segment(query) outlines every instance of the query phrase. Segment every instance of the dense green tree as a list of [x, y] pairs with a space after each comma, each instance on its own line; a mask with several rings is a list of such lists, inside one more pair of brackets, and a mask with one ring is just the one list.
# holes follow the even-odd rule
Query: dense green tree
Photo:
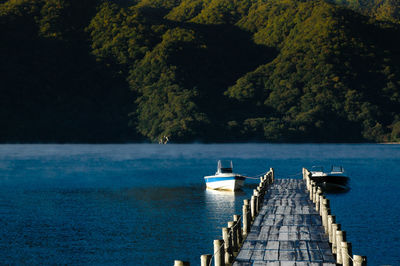
[[175, 28], [165, 32], [160, 43], [149, 53], [145, 57], [132, 71], [130, 77], [132, 88], [140, 95], [137, 100], [138, 108], [137, 112], [138, 116], [138, 129], [140, 133], [155, 141], [165, 136], [181, 141], [183, 140], [192, 139], [200, 134], [199, 130], [204, 126], [207, 121], [205, 115], [199, 111], [193, 99], [199, 92], [194, 88], [184, 88], [176, 78], [176, 66], [168, 64], [169, 57], [181, 50], [186, 43], [193, 41], [195, 37], [192, 31], [180, 28]]
[[386, 20], [397, 23], [400, 23], [400, 2], [396, 0], [356, 0], [358, 1], [352, 0], [330, 0], [329, 2], [335, 3], [339, 5], [348, 7], [354, 10], [362, 13], [367, 15], [375, 17], [381, 20]]
[[128, 114], [133, 107], [133, 97], [124, 79], [117, 78], [104, 66], [97, 63], [94, 57], [90, 55], [90, 46], [84, 29], [88, 24], [97, 7], [96, 1], [75, 2], [67, 1], [8, 1], [0, 5], [0, 34], [2, 38], [0, 45], [0, 70], [1, 76], [0, 119], [2, 124], [0, 138], [1, 142], [97, 142], [122, 141], [138, 138], [136, 132], [128, 128], [129, 119]]
[[0, 106], [0, 118], [5, 128], [0, 135], [0, 141], [132, 141], [140, 139], [139, 134], [154, 142], [165, 135], [176, 142], [197, 140], [210, 141], [257, 140], [276, 141], [399, 141], [400, 71], [400, 39], [399, 2], [394, 0], [334, 0], [330, 1], [278, 0], [94, 0], [78, 1], [56, 0], [10, 0], [0, 2], [0, 33], [2, 37], [0, 71], [2, 80]]

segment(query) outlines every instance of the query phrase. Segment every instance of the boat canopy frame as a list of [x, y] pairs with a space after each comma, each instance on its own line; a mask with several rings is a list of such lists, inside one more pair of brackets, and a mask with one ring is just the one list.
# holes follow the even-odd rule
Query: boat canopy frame
[[218, 160], [218, 166], [217, 173], [233, 173], [233, 164], [231, 160], [230, 161], [228, 160], [224, 161]]

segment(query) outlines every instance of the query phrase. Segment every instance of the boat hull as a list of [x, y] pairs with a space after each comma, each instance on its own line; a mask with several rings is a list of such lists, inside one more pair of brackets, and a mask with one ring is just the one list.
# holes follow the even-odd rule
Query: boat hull
[[333, 192], [338, 191], [346, 191], [349, 189], [348, 186], [349, 177], [342, 175], [335, 175], [327, 174], [329, 175], [319, 176], [313, 176], [312, 175], [311, 180], [315, 181], [318, 186], [319, 186], [325, 191], [329, 192], [329, 191]]
[[346, 192], [350, 190], [350, 188], [346, 185], [334, 183], [322, 182], [323, 183], [318, 183], [318, 186], [320, 186], [322, 190], [322, 191], [326, 192], [339, 193]]
[[310, 178], [318, 184], [324, 182], [336, 184], [341, 185], [347, 185], [349, 179], [347, 176], [341, 175], [328, 175], [324, 176], [313, 176]]
[[245, 179], [243, 176], [236, 175], [228, 176], [221, 176], [215, 175], [217, 176], [208, 176], [204, 177], [206, 184], [207, 189], [222, 190], [235, 191], [240, 189], [243, 187]]

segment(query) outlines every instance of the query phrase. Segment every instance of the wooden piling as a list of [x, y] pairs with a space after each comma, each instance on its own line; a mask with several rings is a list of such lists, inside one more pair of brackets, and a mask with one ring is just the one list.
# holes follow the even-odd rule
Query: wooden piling
[[345, 266], [350, 266], [351, 250], [351, 243], [349, 243], [344, 241], [341, 243], [342, 257], [342, 265]]
[[324, 225], [325, 234], [328, 234], [329, 236], [329, 232], [328, 217], [330, 214], [330, 208], [327, 208], [325, 204], [323, 207], [322, 221], [323, 227]]
[[265, 188], [262, 182], [259, 186], [259, 194], [261, 198], [261, 202], [264, 197], [265, 193]]
[[257, 199], [256, 199], [257, 197], [253, 195], [251, 198], [250, 206], [251, 208], [251, 220], [253, 221], [255, 219], [256, 213], [256, 203]]
[[324, 199], [324, 203], [328, 209], [329, 207], [330, 209], [330, 200], [326, 198]]
[[319, 196], [319, 206], [318, 210], [322, 218], [322, 213], [324, 202], [325, 197], [322, 193], [322, 190]]
[[306, 182], [306, 187], [309, 192], [310, 189], [310, 184], [309, 171], [306, 169], [305, 169], [303, 174], [303, 178]]
[[224, 241], [220, 239], [216, 239], [218, 240], [214, 240], [213, 244], [214, 248], [214, 266], [225, 266], [225, 261], [224, 257], [225, 257], [224, 245]]
[[343, 232], [341, 230], [337, 230], [336, 233], [336, 260], [338, 264], [342, 264], [343, 263], [342, 250], [342, 245], [341, 245], [343, 241]]
[[239, 215], [234, 215], [233, 217], [236, 224], [237, 241], [238, 245], [240, 246], [243, 240], [243, 232], [241, 226], [240, 220], [241, 216]]
[[335, 216], [333, 215], [328, 215], [328, 231], [329, 239], [329, 243], [332, 243], [333, 239], [332, 241], [333, 231], [332, 226], [335, 222]]
[[174, 261], [174, 266], [190, 266], [190, 263], [185, 261], [177, 260]]
[[228, 224], [229, 231], [231, 238], [232, 248], [232, 252], [236, 252], [238, 251], [237, 234], [235, 223], [234, 221], [229, 221]]
[[274, 169], [272, 168], [270, 168], [271, 176], [271, 183], [274, 181], [275, 177], [274, 173]]
[[[245, 233], [246, 231], [246, 236], [249, 231], [250, 233], [251, 219], [251, 212], [250, 205], [251, 199], [245, 199], [244, 201], [244, 205], [246, 205], [246, 209], [247, 209], [246, 215], [247, 227]], [[243, 218], [244, 220], [244, 217]]]
[[248, 219], [248, 205], [244, 204], [242, 208], [243, 216], [242, 220], [243, 224], [243, 233], [244, 237], [248, 235], [250, 227]]
[[224, 261], [226, 265], [226, 263], [230, 263], [234, 260], [233, 259], [232, 240], [229, 228], [224, 227], [223, 229], [222, 227], [222, 235], [224, 243]]
[[322, 196], [321, 197], [322, 191], [320, 187], [318, 187], [317, 190], [316, 194], [316, 198], [315, 203], [316, 211], [319, 212], [320, 208], [320, 199]]
[[315, 182], [313, 180], [312, 191], [312, 201], [315, 205], [316, 201], [316, 198], [317, 186]]
[[310, 192], [310, 200], [314, 203], [316, 202], [313, 200], [315, 200], [316, 184], [314, 181], [311, 181]]
[[258, 187], [254, 192], [257, 197], [257, 215], [259, 211], [260, 210], [262, 198], [262, 194], [260, 186], [258, 186]]
[[[259, 192], [255, 189], [254, 191], [253, 189], [253, 194], [255, 197], [255, 217], [258, 214], [259, 210], [260, 201]], [[252, 218], [255, 219], [255, 218], [256, 217]]]
[[340, 224], [333, 223], [332, 226], [332, 253], [335, 254], [337, 253], [337, 242], [336, 244], [337, 239], [336, 235], [338, 230], [340, 230]]
[[201, 263], [200, 265], [203, 266], [209, 266], [211, 262], [212, 256], [211, 254], [205, 254], [201, 255], [200, 259]]
[[366, 266], [367, 264], [367, 262], [366, 257], [361, 256], [357, 255], [353, 255], [353, 266]]
[[[323, 198], [323, 199], [321, 203], [321, 210], [320, 210], [322, 218], [324, 218], [325, 215], [326, 217], [325, 216], [326, 220], [326, 222], [324, 225], [323, 223], [324, 227], [327, 227], [327, 216], [330, 215], [330, 209], [329, 200], [324, 197]], [[327, 234], [327, 229], [326, 232]]]

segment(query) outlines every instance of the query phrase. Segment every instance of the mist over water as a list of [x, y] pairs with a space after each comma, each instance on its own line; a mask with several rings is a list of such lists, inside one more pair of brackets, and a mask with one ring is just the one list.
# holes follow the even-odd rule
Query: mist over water
[[172, 265], [174, 259], [190, 260], [192, 265], [199, 265], [201, 254], [212, 253], [213, 240], [221, 237], [221, 229], [231, 220], [233, 214], [241, 214], [243, 199], [249, 198], [253, 189], [257, 184], [257, 180], [247, 180], [244, 190], [239, 193], [220, 192], [205, 190], [203, 176], [215, 173], [218, 159], [233, 159], [234, 172], [249, 176], [254, 176], [268, 171], [269, 167], [274, 167], [278, 178], [290, 177], [300, 178], [301, 168], [322, 165], [328, 167], [332, 164], [342, 165], [350, 176], [350, 191], [344, 194], [329, 194], [332, 212], [347, 233], [347, 240], [353, 244], [353, 253], [368, 256], [368, 263], [372, 265], [387, 264], [400, 265], [400, 192], [400, 145], [359, 144], [170, 144], [166, 145], [144, 144], [115, 145], [0, 145], [0, 264], [121, 264], [144, 265]]

